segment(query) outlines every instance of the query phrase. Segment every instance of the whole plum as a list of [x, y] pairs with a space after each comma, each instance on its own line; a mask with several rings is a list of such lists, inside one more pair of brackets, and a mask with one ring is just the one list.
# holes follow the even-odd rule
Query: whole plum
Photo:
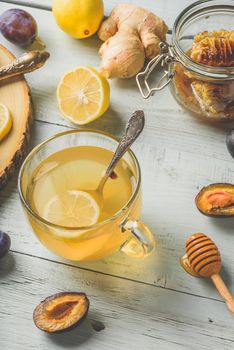
[[232, 129], [227, 133], [226, 140], [226, 145], [229, 152], [234, 159], [234, 129]]
[[11, 243], [11, 240], [8, 234], [4, 233], [5, 232], [0, 231], [0, 259], [4, 257], [7, 253], [9, 251]]
[[10, 9], [0, 14], [0, 32], [6, 39], [14, 44], [25, 47], [31, 45], [37, 36], [37, 24], [34, 18], [27, 12], [23, 10], [19, 9]]

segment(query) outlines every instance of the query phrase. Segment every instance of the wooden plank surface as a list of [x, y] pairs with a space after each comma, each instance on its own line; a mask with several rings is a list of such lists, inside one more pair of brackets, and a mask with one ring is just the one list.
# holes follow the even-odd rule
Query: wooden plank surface
[[[216, 349], [215, 344], [223, 349], [231, 349], [233, 345], [233, 328], [229, 314], [210, 282], [188, 276], [179, 266], [179, 257], [184, 254], [184, 243], [189, 234], [198, 231], [203, 231], [212, 237], [220, 248], [224, 263], [224, 278], [234, 293], [234, 259], [232, 245], [233, 219], [211, 219], [202, 216], [195, 208], [194, 198], [199, 188], [212, 182], [233, 182], [234, 164], [225, 147], [225, 134], [230, 125], [215, 125], [202, 122], [189, 115], [174, 100], [167, 88], [147, 101], [141, 99], [134, 79], [124, 81], [116, 80], [111, 82], [112, 93], [110, 110], [99, 120], [89, 126], [120, 135], [129, 116], [134, 109], [144, 109], [147, 118], [145, 132], [133, 148], [141, 164], [144, 189], [142, 217], [154, 232], [157, 242], [157, 249], [153, 256], [143, 261], [129, 258], [120, 253], [98, 262], [82, 264], [66, 262], [50, 253], [38, 242], [27, 225], [17, 196], [16, 176], [0, 194], [0, 228], [11, 235], [15, 264], [10, 272], [11, 257], [7, 258], [0, 272], [0, 298], [3, 302], [4, 308], [0, 315], [4, 328], [0, 327], [0, 349], [60, 348], [59, 341], [64, 346], [86, 349], [98, 349], [140, 348], [147, 343], [147, 350], [157, 346], [161, 349], [187, 349], [187, 344], [191, 340], [191, 349]], [[49, 8], [51, 0], [27, 1], [30, 6], [42, 8], [22, 7], [34, 15], [39, 25], [39, 35], [46, 43], [51, 58], [43, 69], [27, 76], [31, 87], [35, 113], [31, 148], [55, 133], [74, 127], [62, 119], [57, 104], [55, 93], [57, 85], [63, 73], [79, 65], [99, 66], [98, 49], [101, 43], [96, 37], [83, 41], [72, 40], [56, 26]], [[70, 337], [49, 338], [32, 328], [31, 317], [32, 310], [36, 303], [53, 292], [64, 290], [68, 286], [72, 289], [85, 289], [94, 299], [94, 311], [102, 305], [101, 315], [111, 328], [96, 335], [89, 326], [82, 328], [81, 337], [75, 333]], [[193, 2], [187, 0], [165, 1], [136, 0], [132, 1], [155, 11], [166, 19], [170, 29], [179, 10]], [[1, 42], [18, 55], [24, 52], [1, 38]], [[14, 325], [16, 340], [10, 345], [8, 338], [10, 333], [9, 325]], [[5, 1], [0, 3], [0, 12], [16, 6]], [[118, 1], [106, 1], [106, 14]], [[146, 295], [146, 312], [142, 309], [144, 299]], [[28, 299], [28, 306], [22, 315], [23, 306]], [[22, 322], [18, 323], [14, 316], [22, 317]], [[30, 329], [26, 344], [26, 329]], [[11, 3], [27, 3], [15, 0]], [[127, 330], [125, 324], [131, 325]]]
[[[147, 119], [144, 134], [134, 148], [140, 161], [143, 174], [144, 201], [143, 206], [143, 218], [149, 225], [155, 233], [158, 243], [158, 248], [154, 256], [143, 262], [147, 273], [141, 269], [142, 262], [130, 260], [119, 254], [104, 261], [82, 265], [98, 271], [110, 273], [114, 275], [123, 276], [153, 284], [218, 298], [216, 291], [212, 288], [207, 288], [207, 284], [187, 276], [178, 264], [179, 258], [184, 253], [184, 243], [188, 235], [195, 231], [203, 231], [212, 236], [219, 245], [230, 274], [234, 272], [233, 257], [229, 243], [232, 226], [232, 220], [212, 220], [203, 216], [196, 211], [193, 201], [199, 187], [215, 181], [231, 181], [233, 174], [234, 166], [224, 146], [225, 126], [220, 127], [203, 123], [190, 116], [174, 101], [169, 91], [165, 90], [150, 100], [144, 101], [139, 94], [134, 79], [123, 81], [112, 81], [111, 107], [104, 117], [91, 124], [91, 127], [108, 131], [116, 135], [120, 134], [128, 117], [135, 108], [144, 108]], [[100, 43], [93, 37], [86, 42], [71, 39], [58, 29], [49, 12], [37, 9], [29, 9], [39, 23], [43, 20], [43, 26], [39, 26], [40, 35], [47, 42], [47, 48], [51, 53], [51, 59], [42, 70], [27, 76], [32, 92], [36, 119], [50, 124], [39, 123], [35, 125], [35, 132], [32, 138], [34, 145], [38, 143], [57, 132], [63, 131], [68, 124], [60, 115], [57, 104], [55, 92], [59, 80], [66, 70], [71, 69], [77, 65], [84, 64], [98, 66], [97, 48]], [[2, 203], [2, 228], [10, 232], [13, 237], [13, 249], [24, 252], [60, 260], [49, 253], [42, 247], [31, 234], [20, 208], [14, 181], [1, 195], [4, 199]], [[11, 48], [16, 55], [21, 54], [21, 50], [3, 40], [4, 44]], [[14, 220], [16, 213], [20, 216], [16, 231]], [[3, 9], [11, 8], [9, 4], [2, 4]], [[16, 239], [20, 233], [21, 240]], [[62, 59], [66, 54], [66, 60]]]
[[[228, 280], [231, 288], [233, 288], [233, 282], [227, 275], [234, 275], [232, 247], [229, 243], [232, 230], [232, 220], [220, 221], [207, 219], [197, 212], [194, 207], [193, 198], [197, 190], [194, 184], [194, 176], [192, 172], [196, 173], [197, 162], [192, 162], [190, 167], [184, 166], [190, 162], [191, 155], [186, 153], [181, 155], [184, 172], [183, 177], [181, 172], [182, 180], [178, 183], [178, 176], [173, 173], [171, 162], [178, 159], [176, 151], [163, 156], [167, 152], [162, 149], [158, 151], [146, 143], [139, 143], [133, 148], [141, 161], [149, 165], [143, 170], [144, 188], [144, 201], [142, 217], [149, 225], [155, 234], [157, 241], [157, 248], [153, 256], [143, 261], [135, 259], [130, 259], [119, 253], [102, 261], [76, 264], [82, 267], [119, 276], [126, 277], [148, 283], [215, 298], [219, 298], [213, 287], [207, 281], [195, 279], [187, 275], [181, 268], [178, 260], [184, 253], [184, 243], [188, 235], [196, 230], [207, 232], [215, 239], [222, 252], [224, 263], [228, 268], [225, 276]], [[63, 261], [47, 251], [35, 238], [24, 217], [17, 193], [16, 181], [14, 179], [1, 194], [2, 201], [0, 205], [1, 215], [1, 228], [8, 232], [12, 238], [12, 249], [18, 251], [59, 261]], [[64, 131], [65, 127], [57, 125], [49, 126], [43, 122], [35, 122], [32, 146], [58, 132]], [[173, 208], [177, 208], [176, 212], [168, 210], [164, 212], [169, 200]], [[208, 157], [204, 157], [200, 169], [205, 168]], [[226, 161], [220, 162], [220, 169], [225, 168]], [[209, 165], [216, 169], [217, 159]], [[153, 159], [159, 159], [156, 164], [150, 165]], [[14, 219], [17, 215], [17, 227]], [[205, 174], [200, 170], [202, 178]], [[179, 201], [183, 195], [183, 202]], [[150, 188], [146, 185], [151, 182]], [[172, 176], [167, 173], [172, 171]], [[161, 201], [156, 201], [157, 196]], [[184, 178], [188, 179], [186, 184]], [[173, 163], [173, 168], [177, 165]]]
[[[146, 1], [140, 0], [129, 0], [125, 2], [138, 4], [149, 9], [153, 11], [160, 16], [164, 18], [171, 27], [174, 21], [176, 16], [187, 6], [193, 3], [195, 1], [187, 0], [176, 0], [176, 5], [172, 4], [171, 1], [167, 0], [168, 1], [162, 0], [153, 1], [147, 0]], [[45, 9], [50, 11], [53, 1], [54, 0], [31, 0], [33, 1], [25, 0], [3, 0], [2, 2], [14, 4], [19, 4], [26, 5], [32, 7], [37, 7]], [[105, 14], [108, 15], [113, 7], [121, 1], [115, 0], [104, 0], [105, 8]]]
[[[1, 308], [0, 317], [0, 350], [53, 349], [67, 349], [71, 348], [89, 350], [98, 349], [105, 350], [120, 349], [151, 350], [155, 349], [166, 350], [170, 349], [209, 350], [231, 350], [234, 345], [234, 335], [230, 330], [233, 321], [232, 316], [227, 313], [223, 313], [223, 303], [148, 286], [142, 284], [85, 271], [19, 254], [10, 254], [1, 266], [0, 275], [1, 286], [0, 291]], [[47, 296], [64, 290], [69, 291], [85, 291], [90, 299], [90, 310], [88, 318], [80, 328], [66, 334], [50, 336], [36, 329], [32, 320], [32, 314], [36, 305]], [[104, 323], [105, 329], [100, 332], [95, 332], [92, 327], [94, 321]]]

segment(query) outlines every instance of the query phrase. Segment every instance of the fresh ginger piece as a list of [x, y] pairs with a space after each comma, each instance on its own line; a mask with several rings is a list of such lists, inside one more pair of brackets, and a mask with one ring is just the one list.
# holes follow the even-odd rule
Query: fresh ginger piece
[[100, 73], [107, 78], [112, 78], [116, 77], [127, 78], [137, 74], [140, 69], [144, 66], [145, 56], [144, 48], [140, 40], [136, 35], [130, 34], [124, 36], [118, 32], [116, 34], [105, 42], [100, 49], [99, 53], [102, 57], [102, 65], [100, 69]]
[[123, 78], [128, 78], [137, 74], [142, 68], [146, 58], [151, 59], [155, 57], [160, 52], [159, 43], [165, 40], [166, 34], [168, 29], [164, 21], [159, 17], [147, 10], [132, 4], [118, 4], [112, 11], [109, 17], [102, 24], [98, 33], [100, 39], [105, 42], [100, 49], [99, 54], [102, 60], [100, 71], [106, 78], [112, 78], [116, 77]]

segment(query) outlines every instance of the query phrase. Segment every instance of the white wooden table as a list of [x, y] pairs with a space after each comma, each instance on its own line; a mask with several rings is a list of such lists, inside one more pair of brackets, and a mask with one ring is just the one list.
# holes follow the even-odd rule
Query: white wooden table
[[[234, 349], [234, 323], [223, 302], [209, 281], [192, 277], [186, 274], [180, 266], [179, 259], [184, 253], [185, 240], [192, 232], [204, 232], [214, 239], [220, 248], [224, 263], [223, 276], [234, 294], [234, 219], [211, 219], [203, 216], [195, 209], [194, 198], [199, 188], [213, 182], [233, 182], [234, 164], [225, 147], [225, 134], [230, 125], [211, 125], [198, 121], [184, 111], [173, 99], [167, 89], [146, 101], [141, 99], [134, 79], [126, 81], [111, 81], [112, 95], [110, 109], [101, 119], [93, 123], [90, 127], [120, 135], [129, 116], [136, 109], [144, 109], [147, 119], [144, 134], [133, 148], [140, 162], [143, 174], [143, 218], [154, 231], [157, 242], [157, 248], [153, 256], [143, 261], [128, 258], [120, 253], [101, 261], [83, 264], [66, 261], [51, 254], [39, 243], [26, 223], [17, 194], [16, 175], [0, 195], [0, 229], [10, 234], [12, 241], [11, 252], [0, 263], [0, 350], [58, 349], [107, 350], [114, 349], [155, 349], [164, 350], [190, 349], [229, 350]], [[66, 36], [56, 25], [50, 10], [50, 0], [0, 1], [0, 12], [18, 6], [32, 13], [39, 25], [39, 35], [45, 42], [52, 57], [43, 69], [27, 76], [32, 92], [35, 119], [30, 148], [52, 135], [72, 127], [60, 116], [55, 95], [56, 87], [63, 73], [79, 65], [87, 65], [98, 67], [99, 61], [97, 53], [100, 43], [96, 37], [81, 41], [74, 40]], [[91, 306], [88, 318], [81, 327], [67, 334], [50, 336], [36, 329], [32, 321], [33, 308], [47, 296], [60, 291], [85, 291], [90, 298]], [[164, 17], [171, 28], [177, 13], [192, 2], [187, 0], [135, 0], [130, 2], [145, 6]], [[0, 41], [17, 55], [23, 52], [0, 37]], [[100, 322], [106, 328], [99, 332], [94, 330], [94, 322]], [[106, 0], [106, 10], [107, 14], [117, 0]]]

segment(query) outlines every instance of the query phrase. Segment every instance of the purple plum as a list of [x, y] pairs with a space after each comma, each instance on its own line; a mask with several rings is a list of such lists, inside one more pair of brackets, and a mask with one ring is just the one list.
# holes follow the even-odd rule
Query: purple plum
[[11, 243], [11, 239], [10, 239], [9, 235], [4, 232], [0, 231], [0, 259], [4, 257], [6, 255], [10, 248]]
[[226, 140], [226, 145], [229, 152], [234, 159], [234, 129], [232, 129], [227, 133]]
[[19, 9], [10, 9], [0, 14], [0, 32], [6, 39], [12, 43], [23, 47], [27, 47], [33, 43], [37, 36], [37, 24], [34, 18], [27, 12], [23, 10]]

